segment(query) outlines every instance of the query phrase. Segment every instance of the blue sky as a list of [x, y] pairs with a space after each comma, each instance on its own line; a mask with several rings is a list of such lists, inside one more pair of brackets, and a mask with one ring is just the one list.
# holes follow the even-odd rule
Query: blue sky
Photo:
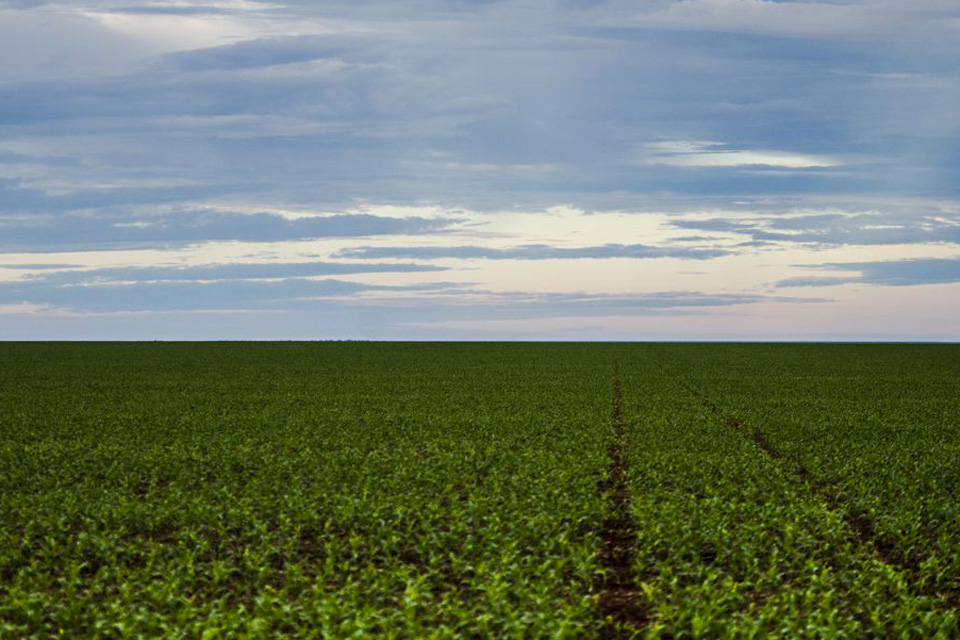
[[479, 1], [461, 0], [278, 2], [176, 0], [164, 2], [0, 0], [0, 339], [727, 339], [958, 340], [960, 332], [960, 5], [954, 0], [821, 0]]

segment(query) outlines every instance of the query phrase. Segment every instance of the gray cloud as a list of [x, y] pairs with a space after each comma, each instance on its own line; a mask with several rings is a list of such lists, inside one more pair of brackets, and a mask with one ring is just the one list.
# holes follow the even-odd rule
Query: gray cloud
[[337, 257], [350, 258], [390, 258], [435, 259], [446, 258], [504, 260], [592, 259], [627, 258], [639, 259], [670, 258], [705, 260], [729, 255], [733, 252], [720, 249], [709, 249], [674, 247], [659, 247], [637, 244], [628, 245], [614, 244], [569, 248], [538, 244], [533, 244], [504, 249], [489, 248], [478, 246], [459, 246], [439, 247], [417, 246], [389, 247], [362, 247], [345, 249], [337, 253]]
[[810, 38], [827, 38], [900, 33], [905, 29], [921, 33], [949, 32], [948, 21], [960, 18], [960, 9], [942, 0], [917, 0], [907, 3], [890, 0], [858, 0], [839, 2], [824, 0], [749, 0], [733, 3], [716, 0], [684, 0], [666, 3], [650, 3], [650, 8], [642, 8], [621, 21], [620, 25], [634, 24], [640, 27], [685, 30], [764, 34], [778, 36]]
[[30, 83], [39, 79], [64, 79], [88, 74], [105, 75], [128, 72], [131, 68], [148, 60], [154, 52], [144, 42], [106, 27], [90, 16], [71, 10], [52, 10], [30, 11], [31, 3], [0, 3], [0, 80]]
[[113, 14], [143, 15], [148, 16], [206, 16], [239, 15], [244, 11], [238, 8], [234, 9], [218, 6], [200, 4], [196, 6], [182, 5], [165, 6], [161, 5], [142, 5], [110, 6], [109, 12]]
[[153, 204], [157, 205], [181, 202], [220, 195], [237, 190], [237, 185], [228, 186], [220, 185], [196, 186], [117, 188], [111, 189], [83, 189], [64, 195], [51, 195], [41, 189], [20, 187], [15, 181], [0, 180], [0, 222], [4, 216], [21, 216], [28, 214], [59, 213], [84, 209], [102, 209], [124, 205]]
[[72, 215], [10, 220], [5, 222], [0, 217], [0, 247], [9, 250], [78, 250], [84, 248], [119, 248], [139, 246], [167, 246], [218, 240], [265, 242], [333, 237], [355, 237], [397, 234], [419, 234], [440, 232], [459, 222], [451, 218], [387, 217], [365, 214], [344, 214], [291, 219], [268, 213], [252, 214], [226, 213], [203, 211], [183, 211], [161, 215], [133, 215], [122, 213], [101, 213], [97, 215]]
[[[161, 281], [194, 281], [260, 279], [279, 279], [371, 273], [405, 273], [445, 271], [446, 267], [405, 263], [400, 264], [315, 262], [287, 262], [283, 263], [234, 263], [192, 266], [111, 267], [107, 268], [64, 270], [64, 266], [48, 265], [20, 265], [22, 269], [34, 268], [46, 272], [41, 275], [35, 275], [24, 280], [31, 285], [63, 285], [93, 283]], [[57, 269], [56, 273], [46, 273], [52, 269]]]
[[366, 46], [358, 46], [363, 40], [356, 37], [350, 38], [334, 36], [289, 36], [243, 41], [230, 45], [170, 54], [164, 57], [161, 65], [168, 65], [176, 69], [188, 71], [223, 71], [249, 69], [312, 61], [326, 58], [342, 62], [374, 62], [383, 58], [375, 42], [367, 42]]
[[702, 231], [733, 232], [738, 233], [748, 233], [752, 230], [752, 226], [746, 223], [740, 221], [723, 218], [712, 218], [708, 219], [700, 219], [692, 220], [682, 219], [671, 221], [670, 225], [675, 228]]
[[[142, 173], [187, 176], [236, 194], [257, 193], [261, 202], [279, 196], [287, 202], [330, 204], [356, 198], [390, 202], [445, 201], [477, 208], [557, 201], [594, 205], [615, 195], [634, 206], [649, 202], [651, 193], [679, 192], [702, 195], [812, 191], [838, 188], [824, 178], [745, 174], [727, 168], [691, 173], [675, 166], [637, 168], [631, 155], [639, 143], [663, 138], [720, 140], [741, 148], [788, 149], [804, 155], [849, 152], [897, 153], [903, 142], [858, 131], [846, 136], [848, 125], [877, 121], [876, 100], [865, 101], [863, 109], [847, 95], [858, 82], [866, 94], [877, 73], [895, 72], [908, 63], [865, 56], [861, 52], [747, 37], [726, 41], [653, 31], [627, 36], [606, 31], [578, 32], [578, 27], [623, 15], [626, 3], [472, 3], [468, 2], [358, 3], [275, 3], [229, 12], [265, 21], [264, 34], [323, 25], [325, 16], [348, 25], [338, 34], [256, 37], [232, 44], [169, 54], [148, 67], [116, 76], [81, 76], [49, 82], [17, 82], [0, 89], [0, 123], [32, 138], [60, 141], [65, 135], [86, 135], [77, 176], [110, 180], [137, 167]], [[510, 170], [486, 174], [442, 168], [554, 163], [556, 171], [519, 176]], [[843, 188], [884, 189], [889, 183], [865, 171], [846, 178]], [[85, 2], [81, 6], [134, 19], [130, 4]], [[204, 3], [184, 4], [184, 16], [218, 8]], [[337, 62], [338, 68], [309, 68], [317, 60]], [[862, 75], [824, 76], [823, 68]], [[945, 151], [951, 148], [949, 128], [941, 133]], [[909, 162], [929, 166], [925, 151]], [[436, 152], [444, 154], [441, 163], [425, 162]], [[941, 190], [953, 182], [934, 177]], [[947, 116], [921, 119], [947, 123]]]
[[861, 281], [859, 277], [848, 278], [842, 277], [802, 276], [798, 276], [781, 280], [776, 283], [777, 287], [785, 288], [800, 287], [818, 287], [842, 285]]
[[10, 263], [8, 264], [0, 264], [0, 268], [32, 271], [53, 270], [59, 270], [80, 268], [84, 265], [64, 263], [63, 264], [55, 263]]
[[751, 243], [796, 243], [816, 245], [867, 245], [935, 243], [960, 244], [960, 217], [955, 215], [921, 216], [907, 217], [885, 213], [830, 213], [830, 214], [758, 216], [748, 220], [739, 219], [716, 218], [698, 220], [686, 219], [671, 221], [671, 226], [681, 229], [730, 233], [746, 236], [751, 239]]
[[[494, 292], [449, 287], [436, 292], [452, 298], [461, 295], [479, 299], [467, 309], [462, 306], [448, 308], [444, 316], [464, 320], [472, 320], [485, 318], [514, 319], [559, 316], [563, 317], [673, 313], [679, 311], [700, 312], [712, 308], [754, 304], [766, 302], [795, 303], [814, 303], [826, 301], [821, 298], [802, 298], [756, 294], [716, 294], [688, 291], [670, 291], [639, 294], [564, 293]], [[443, 305], [444, 297], [437, 297], [433, 303]]]
[[864, 284], [894, 286], [909, 286], [960, 282], [960, 258], [919, 258], [902, 260], [842, 263], [827, 263], [814, 267], [822, 270], [860, 272], [854, 276], [797, 277], [786, 279], [777, 283], [777, 287], [817, 287], [847, 284]]
[[[326, 282], [312, 285], [292, 284], [285, 288], [250, 287], [228, 292], [172, 284], [158, 289], [136, 286], [133, 298], [122, 289], [114, 293], [72, 299], [50, 296], [51, 303], [77, 302], [77, 306], [24, 315], [0, 316], [5, 337], [66, 334], [75, 339], [335, 339], [350, 338], [400, 340], [474, 339], [481, 338], [516, 339], [514, 330], [497, 325], [500, 320], [531, 321], [544, 328], [534, 334], [524, 333], [526, 339], [611, 339], [610, 329], [599, 325], [586, 333], [551, 330], [548, 320], [556, 318], [580, 318], [592, 327], [596, 318], [629, 316], [667, 319], [678, 316], [712, 316], [719, 310], [764, 303], [816, 304], [824, 299], [753, 295], [713, 294], [684, 291], [634, 295], [506, 293], [466, 289], [461, 285], [440, 283], [388, 289], [391, 295], [404, 294], [401, 299], [376, 297], [387, 290]], [[185, 296], [212, 296], [217, 303], [185, 308], [174, 303]], [[617, 335], [622, 339], [650, 339], [648, 330]], [[0, 285], [0, 305], [16, 297]], [[307, 297], [284, 301], [276, 296], [293, 292]], [[669, 333], [656, 335], [676, 339], [680, 334]]]
[[[390, 259], [714, 258], [754, 247], [960, 243], [960, 221], [953, 208], [913, 210], [917, 198], [950, 204], [960, 200], [960, 82], [954, 6], [949, 0], [866, 0], [803, 2], [700, 0], [650, 2], [574, 0], [505, 2], [459, 0], [355, 1], [268, 0], [259, 3], [0, 0], [0, 252], [167, 247], [221, 240], [255, 242], [393, 234], [439, 235], [462, 229], [458, 220], [342, 215], [290, 220], [272, 214], [211, 213], [205, 205], [235, 202], [239, 210], [347, 211], [362, 203], [429, 205], [484, 211], [532, 210], [561, 203], [589, 210], [680, 212], [737, 208], [751, 219], [678, 220], [675, 228], [694, 230], [659, 247], [619, 244], [572, 247], [529, 245], [537, 235], [497, 238], [511, 250], [464, 245], [434, 250], [439, 238], [357, 240], [342, 255], [367, 260]], [[324, 267], [204, 268], [191, 272], [114, 270], [3, 286], [3, 300], [91, 310], [251, 309], [305, 313], [304, 326], [388, 327], [400, 322], [602, 313], [710, 313], [711, 308], [773, 299], [673, 293], [650, 297], [498, 295], [445, 285], [390, 290], [394, 294], [425, 296], [416, 309], [378, 300], [378, 318], [364, 318], [364, 305], [381, 290], [309, 278], [341, 275]], [[638, 164], [638, 150], [656, 144], [699, 141], [733, 150], [783, 150], [774, 163], [787, 171], [756, 171], [741, 163], [697, 160], [698, 167]], [[829, 171], [794, 170], [789, 163], [811, 157], [835, 158], [844, 165]], [[833, 206], [872, 213], [798, 216], [782, 212]], [[861, 276], [896, 281], [893, 275], [864, 267]], [[730, 247], [710, 243], [721, 234], [735, 234]], [[253, 282], [259, 274], [274, 273], [278, 283]], [[818, 278], [846, 278], [826, 266]]]
[[[226, 279], [214, 281], [165, 280], [125, 282], [115, 273], [106, 278], [98, 278], [96, 273], [122, 270], [96, 270], [84, 277], [79, 273], [59, 273], [24, 281], [0, 284], [0, 305], [25, 303], [80, 312], [270, 310], [279, 311], [309, 308], [376, 308], [377, 314], [386, 313], [399, 322], [419, 322], [433, 320], [519, 319], [560, 316], [572, 317], [587, 316], [706, 312], [712, 308], [768, 302], [816, 302], [820, 299], [748, 294], [713, 294], [685, 291], [674, 291], [640, 294], [497, 292], [450, 283], [431, 283], [402, 286], [375, 286], [329, 279], [319, 280], [297, 277], [274, 280]], [[357, 298], [363, 292], [369, 296]]]
[[26, 303], [89, 312], [256, 309], [286, 309], [297, 305], [300, 299], [337, 295], [350, 295], [373, 287], [336, 280], [315, 280], [299, 278], [290, 278], [276, 281], [232, 280], [212, 282], [144, 282], [133, 285], [94, 282], [71, 284], [62, 284], [52, 281], [0, 284], [0, 304]]

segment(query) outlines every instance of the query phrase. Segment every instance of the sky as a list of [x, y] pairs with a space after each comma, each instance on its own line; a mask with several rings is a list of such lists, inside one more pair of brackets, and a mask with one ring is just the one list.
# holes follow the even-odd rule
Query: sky
[[960, 340], [960, 4], [955, 0], [392, 0], [260, 1], [0, 0], [0, 340], [386, 339], [391, 340]]

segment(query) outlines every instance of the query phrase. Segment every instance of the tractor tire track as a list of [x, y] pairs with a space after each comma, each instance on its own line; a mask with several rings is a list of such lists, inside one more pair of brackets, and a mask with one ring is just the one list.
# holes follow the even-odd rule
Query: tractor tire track
[[599, 638], [610, 639], [633, 637], [648, 622], [648, 615], [640, 600], [640, 593], [635, 572], [635, 563], [637, 556], [637, 531], [630, 512], [631, 500], [627, 480], [626, 438], [627, 430], [623, 413], [621, 383], [619, 364], [615, 362], [612, 387], [612, 416], [613, 437], [608, 447], [608, 466], [606, 478], [599, 483], [598, 489], [606, 499], [608, 516], [601, 525], [600, 534], [601, 547], [599, 557], [603, 571], [596, 587], [598, 595], [598, 612], [601, 618]]
[[858, 545], [873, 555], [877, 561], [881, 562], [900, 572], [909, 579], [910, 591], [916, 595], [936, 599], [944, 609], [953, 610], [960, 608], [960, 589], [939, 588], [923, 578], [921, 569], [923, 558], [912, 555], [906, 556], [878, 532], [872, 519], [865, 515], [853, 511], [829, 484], [819, 480], [796, 458], [786, 455], [769, 441], [765, 433], [748, 425], [722, 407], [706, 394], [679, 376], [668, 372], [669, 376], [723, 423], [749, 440], [785, 474], [806, 487], [824, 503], [826, 507], [841, 517]]

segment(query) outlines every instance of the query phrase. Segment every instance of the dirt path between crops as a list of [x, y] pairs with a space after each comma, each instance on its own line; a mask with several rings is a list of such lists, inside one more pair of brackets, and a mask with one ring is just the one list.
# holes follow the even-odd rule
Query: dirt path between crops
[[637, 532], [630, 513], [630, 495], [627, 484], [626, 435], [627, 430], [623, 412], [619, 363], [615, 363], [613, 378], [612, 421], [613, 437], [608, 447], [608, 463], [607, 476], [597, 487], [607, 500], [608, 515], [601, 525], [600, 536], [601, 540], [600, 559], [603, 575], [598, 585], [599, 596], [598, 607], [602, 622], [599, 637], [605, 639], [628, 637], [647, 623], [647, 615], [641, 603], [634, 567], [637, 553]]
[[841, 516], [861, 547], [873, 553], [877, 560], [897, 569], [909, 578], [915, 594], [939, 599], [946, 609], [960, 609], [960, 589], [938, 589], [921, 579], [921, 557], [905, 556], [896, 549], [895, 545], [883, 539], [876, 529], [873, 521], [867, 516], [852, 512], [829, 485], [816, 479], [801, 462], [792, 457], [788, 458], [768, 440], [763, 432], [747, 425], [724, 409], [703, 392], [675, 374], [668, 374], [703, 406], [714, 414], [725, 424], [753, 442], [757, 448], [773, 461], [775, 465], [794, 479], [808, 487], [810, 491], [822, 500], [828, 508]]

